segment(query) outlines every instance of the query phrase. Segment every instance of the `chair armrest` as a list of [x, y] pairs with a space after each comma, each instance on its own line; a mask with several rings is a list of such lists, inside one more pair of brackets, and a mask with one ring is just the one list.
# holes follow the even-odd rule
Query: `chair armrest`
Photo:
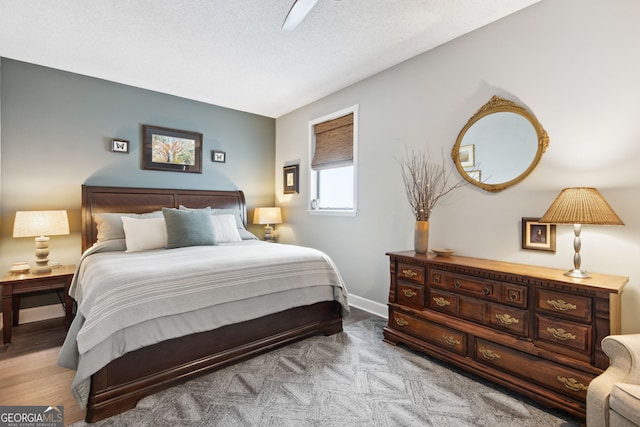
[[609, 367], [589, 384], [587, 392], [587, 426], [592, 427], [605, 427], [609, 425], [609, 397], [613, 384], [620, 382], [636, 384], [640, 384], [640, 334], [630, 334], [628, 335], [617, 335], [605, 337], [602, 342], [602, 349], [611, 361]]

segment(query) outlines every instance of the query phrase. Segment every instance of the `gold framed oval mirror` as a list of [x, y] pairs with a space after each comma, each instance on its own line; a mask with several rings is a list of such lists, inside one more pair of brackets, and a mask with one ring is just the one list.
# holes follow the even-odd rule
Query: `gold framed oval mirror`
[[490, 192], [499, 192], [521, 181], [529, 175], [538, 164], [549, 143], [548, 135], [534, 115], [515, 103], [494, 95], [490, 101], [480, 108], [469, 120], [459, 134], [451, 154], [453, 160], [461, 176], [470, 183]]

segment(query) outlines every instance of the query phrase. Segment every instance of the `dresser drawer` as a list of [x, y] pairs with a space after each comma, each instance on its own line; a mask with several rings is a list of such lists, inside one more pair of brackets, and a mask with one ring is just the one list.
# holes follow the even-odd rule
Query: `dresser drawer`
[[466, 354], [467, 344], [467, 337], [465, 333], [425, 320], [418, 319], [406, 314], [393, 311], [389, 323], [392, 328], [447, 349], [447, 350], [455, 352], [463, 355]]
[[518, 285], [510, 283], [503, 283], [501, 286], [501, 301], [507, 304], [512, 305], [519, 307], [526, 308], [528, 299], [527, 298], [528, 288], [525, 286]]
[[474, 358], [482, 363], [493, 366], [542, 385], [582, 402], [586, 401], [586, 390], [593, 376], [564, 366], [555, 364], [501, 345], [481, 339], [477, 339], [474, 351]]
[[399, 280], [406, 280], [414, 282], [414, 283], [423, 284], [425, 283], [425, 267], [421, 266], [413, 265], [399, 262], [397, 265], [398, 267], [396, 275]]
[[428, 274], [428, 285], [433, 286], [439, 287], [443, 287], [443, 288], [447, 286], [447, 279], [448, 275], [444, 272], [437, 270], [429, 269]]
[[458, 316], [467, 319], [474, 321], [480, 324], [484, 324], [485, 320], [486, 308], [486, 302], [472, 297], [467, 297], [460, 295], [458, 298]]
[[592, 299], [589, 297], [573, 295], [568, 293], [560, 292], [540, 288], [536, 289], [537, 301], [536, 307], [538, 311], [552, 313], [555, 315], [571, 319], [575, 319], [586, 322], [591, 322], [592, 318]]
[[487, 315], [489, 324], [496, 327], [513, 333], [523, 337], [528, 336], [529, 326], [529, 314], [527, 311], [499, 304], [487, 303]]
[[457, 315], [458, 309], [458, 297], [457, 295], [442, 291], [433, 289], [429, 289], [429, 300], [427, 306], [432, 309], [453, 315]]
[[566, 354], [561, 348], [571, 349], [590, 354], [592, 341], [591, 339], [592, 329], [591, 325], [585, 325], [546, 316], [536, 315], [536, 338], [551, 343], [561, 346], [557, 351]]
[[400, 304], [411, 306], [418, 308], [424, 308], [424, 286], [418, 285], [398, 281], [397, 286], [396, 300]]
[[448, 288], [467, 293], [484, 299], [499, 300], [500, 298], [500, 285], [495, 282], [473, 280], [467, 276], [457, 275], [451, 275], [449, 278]]

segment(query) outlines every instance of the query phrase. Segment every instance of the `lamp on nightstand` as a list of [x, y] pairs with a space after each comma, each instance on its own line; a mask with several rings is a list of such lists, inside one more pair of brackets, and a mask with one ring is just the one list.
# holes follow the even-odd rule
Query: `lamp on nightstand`
[[265, 224], [265, 241], [273, 241], [275, 236], [272, 234], [273, 228], [269, 225], [274, 224], [278, 224], [282, 223], [281, 207], [264, 207], [255, 209], [253, 223], [256, 224]]
[[541, 223], [564, 224], [573, 224], [574, 234], [574, 268], [563, 274], [567, 276], [581, 279], [585, 279], [590, 277], [586, 271], [580, 269], [581, 262], [580, 251], [581, 247], [580, 234], [582, 225], [624, 225], [624, 224], [598, 191], [596, 188], [581, 187], [563, 189], [543, 216], [537, 221]]
[[13, 238], [26, 237], [35, 237], [35, 245], [36, 265], [31, 271], [36, 274], [47, 273], [51, 271], [51, 267], [48, 265], [49, 245], [49, 236], [54, 235], [69, 235], [69, 224], [66, 210], [53, 210], [49, 211], [17, 211], [14, 224]]

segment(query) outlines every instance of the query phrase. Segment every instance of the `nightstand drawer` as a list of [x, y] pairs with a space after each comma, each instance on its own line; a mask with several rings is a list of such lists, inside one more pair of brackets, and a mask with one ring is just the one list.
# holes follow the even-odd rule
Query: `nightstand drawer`
[[465, 354], [467, 346], [467, 337], [465, 333], [425, 320], [418, 319], [412, 316], [397, 312], [391, 312], [390, 325], [395, 329], [442, 347], [460, 354]]
[[403, 280], [408, 280], [420, 284], [424, 284], [425, 280], [425, 267], [402, 263], [398, 262], [398, 268], [396, 274], [397, 278]]
[[404, 304], [418, 308], [424, 308], [424, 287], [420, 285], [416, 285], [408, 283], [398, 281], [397, 286], [396, 300], [400, 304]]
[[580, 320], [586, 322], [591, 322], [592, 318], [592, 299], [589, 297], [573, 295], [566, 293], [553, 291], [545, 289], [537, 289], [536, 293], [537, 301], [537, 310], [568, 318]]

